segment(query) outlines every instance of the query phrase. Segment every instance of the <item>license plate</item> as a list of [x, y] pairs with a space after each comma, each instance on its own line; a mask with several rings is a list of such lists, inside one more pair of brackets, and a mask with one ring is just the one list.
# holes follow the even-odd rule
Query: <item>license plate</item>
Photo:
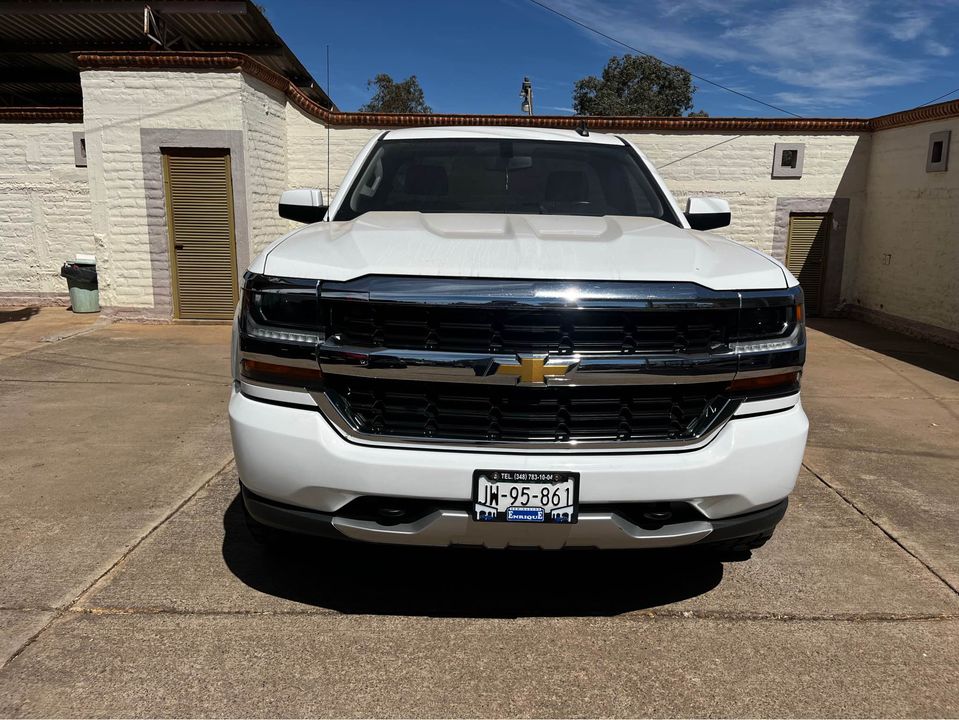
[[473, 477], [474, 520], [484, 522], [577, 523], [579, 484], [579, 472], [476, 470]]

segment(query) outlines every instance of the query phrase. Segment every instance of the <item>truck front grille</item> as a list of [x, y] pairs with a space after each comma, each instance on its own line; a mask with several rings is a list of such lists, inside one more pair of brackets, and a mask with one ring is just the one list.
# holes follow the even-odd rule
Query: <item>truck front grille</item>
[[365, 347], [477, 353], [622, 353], [706, 354], [726, 345], [736, 318], [736, 311], [723, 309], [664, 312], [646, 310], [594, 309], [586, 310], [453, 308], [418, 305], [342, 301], [329, 303], [330, 332], [341, 337], [344, 344]]
[[688, 440], [706, 433], [728, 401], [724, 383], [615, 387], [533, 387], [440, 383], [327, 376], [327, 396], [356, 430], [371, 435], [427, 439], [509, 443], [586, 441]]

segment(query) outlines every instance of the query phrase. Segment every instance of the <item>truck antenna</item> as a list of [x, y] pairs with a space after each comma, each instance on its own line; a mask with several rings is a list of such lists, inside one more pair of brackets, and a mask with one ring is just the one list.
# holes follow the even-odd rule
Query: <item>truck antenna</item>
[[585, 117], [581, 117], [580, 124], [576, 127], [576, 131], [580, 136], [585, 137], [589, 137], [589, 130], [588, 130]]

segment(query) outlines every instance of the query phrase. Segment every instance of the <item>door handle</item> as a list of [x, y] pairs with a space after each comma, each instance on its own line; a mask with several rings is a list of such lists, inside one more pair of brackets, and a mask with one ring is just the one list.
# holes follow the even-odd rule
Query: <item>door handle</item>
[[184, 244], [182, 243], [176, 243], [175, 242], [174, 247], [176, 250], [180, 250], [184, 249]]

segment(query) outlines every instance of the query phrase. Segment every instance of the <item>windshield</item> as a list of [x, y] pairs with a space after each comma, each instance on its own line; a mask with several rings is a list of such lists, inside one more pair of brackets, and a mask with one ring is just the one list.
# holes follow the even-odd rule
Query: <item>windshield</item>
[[593, 216], [613, 215], [654, 217], [677, 224], [661, 192], [636, 154], [628, 146], [559, 141], [439, 139], [380, 142], [368, 159], [338, 211], [335, 220], [349, 220], [369, 211], [416, 211], [426, 213], [506, 213]]

